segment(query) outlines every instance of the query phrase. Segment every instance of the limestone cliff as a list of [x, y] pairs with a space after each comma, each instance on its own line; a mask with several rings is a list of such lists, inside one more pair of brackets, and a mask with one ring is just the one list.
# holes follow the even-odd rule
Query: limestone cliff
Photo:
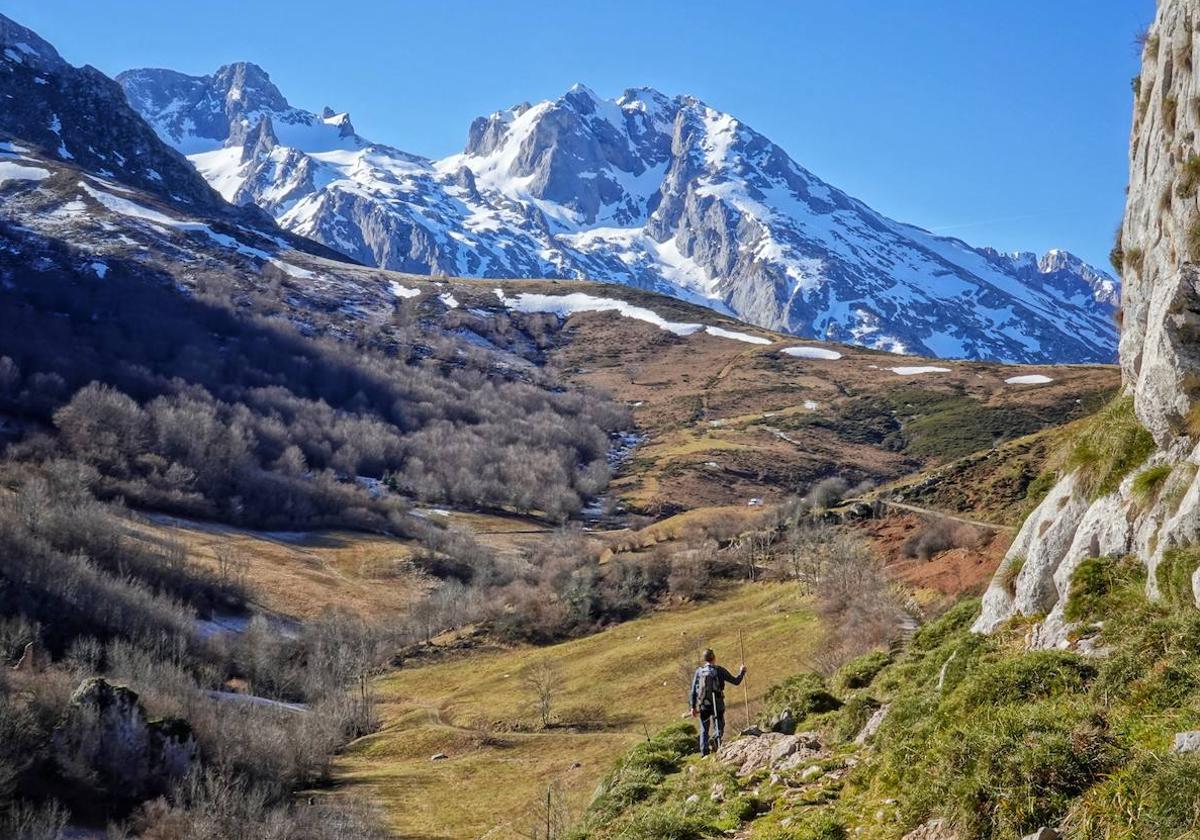
[[[1043, 647], [1068, 645], [1068, 624], [1063, 613], [1071, 574], [1087, 557], [1132, 554], [1147, 566], [1149, 594], [1158, 596], [1157, 571], [1166, 554], [1196, 542], [1200, 532], [1200, 483], [1197, 479], [1200, 425], [1200, 267], [1200, 84], [1198, 80], [1200, 0], [1162, 0], [1144, 42], [1141, 74], [1134, 79], [1129, 184], [1125, 213], [1112, 256], [1121, 268], [1124, 288], [1120, 356], [1126, 401], [1131, 398], [1136, 419], [1153, 438], [1154, 452], [1102, 493], [1086, 477], [1086, 467], [1069, 461], [1059, 482], [1029, 516], [985, 595], [983, 612], [974, 629], [987, 633], [1013, 615], [1046, 616], [1033, 630], [1031, 643]], [[1193, 597], [1200, 596], [1200, 575], [1193, 572]]]

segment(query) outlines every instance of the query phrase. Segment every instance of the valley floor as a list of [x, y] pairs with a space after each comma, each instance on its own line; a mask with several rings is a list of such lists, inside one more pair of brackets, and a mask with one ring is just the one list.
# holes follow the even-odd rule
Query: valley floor
[[[819, 639], [819, 626], [799, 588], [792, 584], [749, 584], [733, 588], [712, 603], [663, 611], [584, 638], [545, 648], [527, 648], [462, 656], [434, 664], [407, 667], [378, 681], [384, 729], [351, 745], [337, 765], [337, 781], [344, 792], [367, 792], [384, 807], [392, 828], [401, 836], [423, 838], [518, 837], [549, 786], [559, 789], [572, 816], [580, 814], [598, 782], [625, 749], [686, 712], [686, 687], [700, 649], [712, 645], [725, 663], [736, 666], [739, 630], [744, 633], [749, 671], [747, 683], [751, 714], [757, 710], [768, 687], [806, 667], [806, 659]], [[527, 669], [548, 662], [561, 674], [561, 690], [554, 700], [551, 727], [541, 728], [522, 678]], [[729, 689], [728, 727], [742, 729], [746, 713], [741, 689]]]

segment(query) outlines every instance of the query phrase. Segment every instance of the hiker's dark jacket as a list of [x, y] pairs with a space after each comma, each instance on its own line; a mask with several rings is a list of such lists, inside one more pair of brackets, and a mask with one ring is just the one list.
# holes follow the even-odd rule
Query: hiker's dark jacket
[[699, 667], [695, 673], [690, 693], [690, 707], [698, 710], [701, 699], [700, 695], [703, 690], [704, 678], [704, 673], [707, 668], [712, 668], [716, 674], [715, 702], [718, 709], [724, 710], [724, 684], [729, 683], [735, 685], [740, 684], [744, 676], [744, 670], [735, 675], [722, 666], [705, 664]]

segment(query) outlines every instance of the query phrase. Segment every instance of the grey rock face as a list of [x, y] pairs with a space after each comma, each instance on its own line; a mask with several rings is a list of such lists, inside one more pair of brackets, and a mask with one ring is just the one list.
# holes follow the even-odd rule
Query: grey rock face
[[[649, 89], [633, 89], [609, 101], [578, 85], [556, 100], [523, 105], [473, 121], [463, 153], [441, 161], [426, 160], [361, 138], [329, 108], [320, 116], [290, 106], [260, 68], [232, 64], [209, 77], [187, 77], [161, 70], [131, 70], [119, 77], [134, 105], [167, 141], [188, 154], [226, 198], [263, 207], [283, 226], [366, 262], [408, 271], [472, 276], [586, 278], [622, 283], [706, 303], [752, 323], [805, 336], [928, 355], [1023, 361], [1112, 361], [1116, 335], [1110, 316], [1118, 294], [1115, 281], [1061, 250], [1039, 258], [980, 249], [887, 219], [796, 165], [782, 149], [744, 124], [690, 96], [669, 97]], [[269, 116], [278, 145], [245, 140]], [[220, 150], [238, 144], [248, 151], [242, 160], [224, 158]]]
[[[1168, 550], [1200, 541], [1200, 452], [1190, 435], [1200, 388], [1200, 271], [1194, 233], [1200, 206], [1200, 151], [1196, 142], [1200, 113], [1179, 103], [1195, 101], [1197, 89], [1195, 25], [1200, 11], [1190, 0], [1166, 0], [1160, 4], [1143, 53], [1142, 72], [1136, 84], [1130, 155], [1130, 187], [1117, 249], [1122, 255], [1124, 282], [1120, 358], [1125, 390], [1133, 396], [1136, 415], [1158, 443], [1158, 451], [1112, 494], [1088, 502], [1077, 493], [1075, 476], [1067, 475], [1025, 522], [1004, 563], [1024, 558], [1025, 565], [1012, 590], [1003, 564], [988, 589], [976, 630], [988, 632], [1013, 615], [1049, 612], [1030, 634], [1029, 643], [1037, 647], [1069, 647], [1072, 630], [1063, 614], [1072, 572], [1088, 557], [1134, 555], [1147, 566], [1147, 594], [1158, 597], [1156, 570]], [[1135, 473], [1153, 465], [1172, 468], [1165, 488], [1148, 504], [1131, 491]], [[1200, 605], [1200, 576], [1193, 577], [1193, 593]], [[1049, 268], [1061, 269], [1060, 258]]]

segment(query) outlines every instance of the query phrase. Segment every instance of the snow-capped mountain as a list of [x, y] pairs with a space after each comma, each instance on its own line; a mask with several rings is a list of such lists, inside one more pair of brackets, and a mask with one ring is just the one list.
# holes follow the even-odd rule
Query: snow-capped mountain
[[581, 277], [628, 284], [708, 304], [760, 326], [899, 352], [1023, 362], [1111, 361], [1115, 356], [1117, 281], [1063, 250], [1037, 255], [980, 249], [885, 217], [801, 168], [782, 149], [738, 120], [688, 96], [670, 97], [643, 87], [609, 101], [578, 85], [556, 100], [518, 106], [472, 122], [464, 152], [435, 162], [357, 136], [346, 114], [308, 112], [291, 106], [260, 67], [234, 63], [211, 76], [191, 77], [165, 70], [132, 70], [118, 76], [131, 103], [167, 142], [186, 154], [214, 187], [231, 202], [260, 205], [286, 229], [317, 240], [362, 262], [412, 272], [499, 277]]

